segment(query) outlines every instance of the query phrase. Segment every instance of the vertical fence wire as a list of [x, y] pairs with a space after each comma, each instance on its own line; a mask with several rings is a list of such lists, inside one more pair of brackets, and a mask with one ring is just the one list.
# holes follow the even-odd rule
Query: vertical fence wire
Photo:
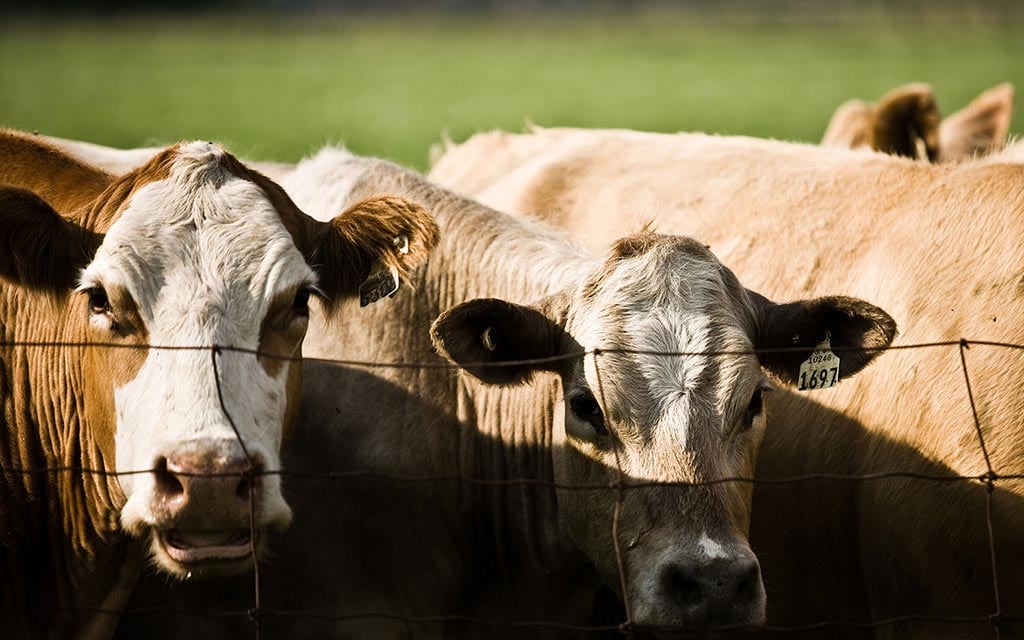
[[994, 602], [994, 611], [991, 617], [994, 633], [997, 640], [1001, 635], [1001, 618], [1002, 612], [998, 576], [998, 567], [992, 511], [993, 496], [995, 489], [995, 481], [999, 478], [993, 468], [981, 425], [973, 392], [966, 360], [966, 352], [969, 347], [969, 341], [961, 339], [959, 346], [959, 355], [974, 426], [987, 471], [983, 478], [986, 488], [986, 521], [992, 578], [992, 582]]
[[249, 538], [250, 552], [253, 565], [254, 598], [253, 607], [249, 612], [250, 618], [254, 625], [256, 640], [260, 640], [261, 632], [261, 594], [260, 571], [257, 553], [256, 501], [255, 496], [257, 483], [261, 475], [230, 412], [227, 407], [224, 399], [217, 357], [221, 355], [221, 348], [215, 344], [211, 349], [211, 359], [214, 378], [219, 404], [235, 435], [246, 459], [246, 466], [240, 481], [245, 482], [248, 494], [249, 508]]
[[[624, 485], [624, 477], [618, 445], [613, 436], [612, 449], [614, 455], [616, 476], [612, 485], [614, 500], [612, 526], [611, 532], [614, 552], [626, 619], [619, 626], [619, 632], [629, 637], [632, 636], [633, 619], [631, 601], [624, 558], [622, 554], [619, 531]], [[602, 354], [601, 349], [593, 349], [593, 359], [596, 379], [602, 410], [608, 406], [600, 371], [599, 361]]]

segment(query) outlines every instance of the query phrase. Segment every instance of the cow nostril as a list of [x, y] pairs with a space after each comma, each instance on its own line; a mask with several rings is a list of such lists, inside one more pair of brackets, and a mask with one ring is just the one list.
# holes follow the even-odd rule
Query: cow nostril
[[692, 606], [700, 603], [702, 599], [702, 588], [699, 581], [691, 577], [676, 569], [669, 569], [666, 579], [668, 592], [672, 594], [678, 600], [676, 601], [685, 606]]
[[744, 603], [753, 601], [757, 598], [760, 591], [760, 573], [758, 564], [755, 561], [738, 582], [736, 594], [739, 601]]
[[185, 488], [177, 477], [168, 470], [166, 458], [161, 458], [156, 464], [153, 471], [155, 478], [156, 489], [159, 494], [169, 497], [173, 497], [181, 495], [185, 493]]

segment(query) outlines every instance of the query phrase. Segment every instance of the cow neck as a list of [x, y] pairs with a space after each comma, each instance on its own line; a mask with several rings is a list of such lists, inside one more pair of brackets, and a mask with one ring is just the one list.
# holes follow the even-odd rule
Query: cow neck
[[[453, 305], [477, 297], [496, 297], [523, 304], [533, 303], [580, 280], [580, 274], [596, 265], [583, 249], [567, 240], [565, 235], [541, 223], [513, 217], [454, 194], [428, 182], [419, 175], [383, 161], [360, 158], [362, 173], [349, 194], [349, 204], [379, 193], [395, 194], [423, 205], [434, 214], [441, 228], [441, 242], [431, 255], [426, 268], [418, 270], [411, 294], [402, 295], [403, 310], [389, 312], [392, 318], [406, 318], [425, 329], [439, 313]], [[460, 422], [458, 472], [464, 477], [499, 481], [527, 479], [552, 482], [552, 410], [560, 389], [557, 377], [540, 373], [531, 384], [514, 387], [489, 387], [462, 375], [449, 391]], [[480, 539], [499, 548], [501, 557], [510, 559], [508, 567], [515, 567], [525, 555], [536, 565], [551, 569], [556, 558], [564, 559], [565, 542], [559, 538], [554, 488], [523, 484], [513, 484], [499, 488], [474, 487], [463, 499], [482, 516]], [[402, 354], [405, 360], [427, 361], [436, 358], [428, 342], [419, 341], [419, 352]]]
[[[67, 467], [107, 470], [114, 469], [113, 442], [99, 443], [93, 430], [83, 423], [88, 408], [98, 412], [100, 407], [86, 407], [84, 348], [51, 346], [3, 346], [0, 379], [3, 408], [3, 447], [0, 453], [0, 466], [17, 469], [41, 469]], [[124, 501], [116, 476], [65, 471], [46, 473], [4, 473], [2, 505], [22, 504], [21, 517], [32, 523], [25, 532], [37, 544], [40, 523], [46, 523], [51, 543], [66, 542], [72, 554], [85, 558], [95, 556], [98, 545], [117, 540], [117, 507]], [[2, 342], [73, 343], [86, 339], [74, 321], [68, 321], [71, 311], [67, 298], [60, 300], [0, 284], [0, 318], [18, 318], [17, 324], [2, 325]]]

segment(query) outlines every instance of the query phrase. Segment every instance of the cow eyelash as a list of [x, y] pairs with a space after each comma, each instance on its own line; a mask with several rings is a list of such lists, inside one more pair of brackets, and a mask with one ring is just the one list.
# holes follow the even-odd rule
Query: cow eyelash
[[608, 434], [604, 416], [600, 406], [593, 394], [589, 392], [582, 392], [570, 398], [569, 403], [570, 410], [577, 419], [589, 423], [598, 436], [604, 436]]

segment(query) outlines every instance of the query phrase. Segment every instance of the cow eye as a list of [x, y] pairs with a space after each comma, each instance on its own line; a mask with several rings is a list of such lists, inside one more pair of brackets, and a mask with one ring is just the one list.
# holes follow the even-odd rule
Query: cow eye
[[309, 301], [312, 291], [308, 288], [303, 287], [296, 292], [293, 302], [293, 310], [297, 315], [305, 317], [309, 315]]
[[95, 285], [87, 290], [90, 312], [96, 315], [110, 313], [111, 309], [107, 294], [103, 288]]
[[763, 413], [763, 390], [759, 388], [754, 392], [747, 409], [744, 415], [741, 427], [741, 431], [747, 431], [752, 427], [754, 419], [758, 416]]
[[595, 397], [590, 392], [585, 392], [572, 397], [569, 402], [570, 409], [575, 417], [580, 420], [589, 423], [592, 427], [597, 435], [607, 435], [607, 430], [603, 413]]

